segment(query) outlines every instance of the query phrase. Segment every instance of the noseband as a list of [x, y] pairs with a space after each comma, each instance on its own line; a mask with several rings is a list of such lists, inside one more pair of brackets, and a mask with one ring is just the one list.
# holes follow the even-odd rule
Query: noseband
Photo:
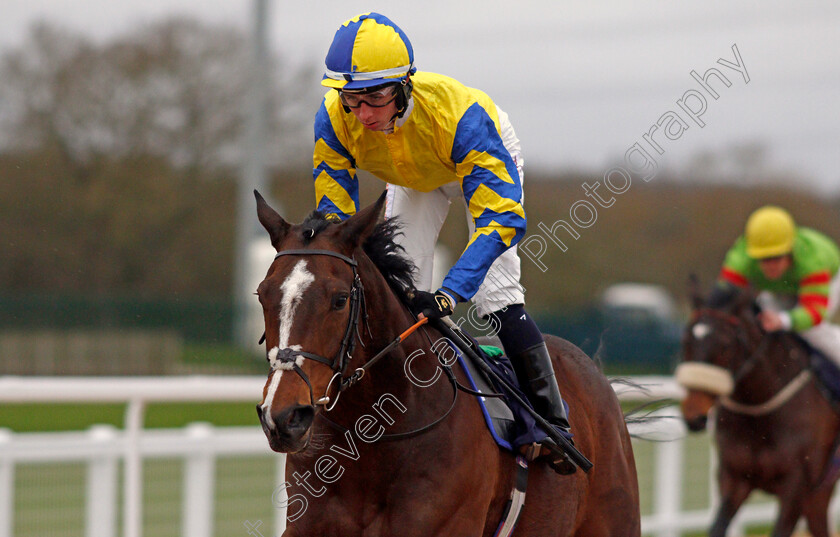
[[[345, 379], [344, 375], [354, 352], [361, 310], [365, 310], [364, 314], [367, 318], [366, 309], [364, 305], [364, 289], [357, 271], [358, 264], [354, 259], [333, 251], [316, 249], [297, 249], [278, 252], [274, 259], [287, 255], [323, 255], [337, 258], [350, 265], [353, 271], [353, 283], [351, 287], [349, 300], [350, 304], [350, 315], [340, 347], [336, 355], [331, 359], [313, 353], [286, 348], [278, 350], [276, 359], [280, 364], [280, 369], [293, 369], [309, 387], [310, 395], [310, 401], [312, 405], [324, 405], [326, 410], [330, 411], [335, 406], [342, 391], [362, 378], [365, 370], [361, 368]], [[306, 373], [300, 368], [296, 362], [297, 357], [312, 360], [326, 365], [332, 369], [335, 373], [327, 385], [324, 395], [316, 401], [314, 397], [312, 385]], [[335, 399], [330, 405], [329, 393], [333, 384], [337, 379], [341, 379]]]

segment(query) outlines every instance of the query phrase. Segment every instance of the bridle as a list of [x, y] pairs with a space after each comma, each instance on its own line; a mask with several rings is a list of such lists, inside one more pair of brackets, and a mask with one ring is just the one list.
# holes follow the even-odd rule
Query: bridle
[[[336, 355], [331, 359], [314, 353], [286, 348], [278, 350], [276, 357], [281, 369], [290, 369], [296, 372], [309, 387], [311, 406], [323, 405], [328, 412], [333, 409], [343, 391], [357, 382], [365, 375], [366, 367], [359, 368], [346, 378], [345, 374], [352, 357], [355, 348], [360, 316], [363, 313], [367, 325], [367, 314], [364, 302], [364, 289], [357, 270], [358, 264], [356, 260], [334, 251], [318, 249], [294, 249], [279, 252], [274, 256], [275, 260], [282, 256], [291, 255], [320, 255], [333, 257], [342, 260], [352, 268], [353, 276], [349, 299], [350, 315], [340, 347]], [[326, 365], [332, 369], [335, 373], [327, 385], [323, 396], [315, 401], [312, 385], [307, 375], [296, 362], [298, 357], [315, 361]], [[335, 399], [330, 403], [329, 393], [334, 383], [340, 379]]]
[[[314, 249], [296, 249], [282, 251], [276, 254], [274, 259], [287, 255], [323, 255], [337, 258], [350, 265], [353, 271], [353, 281], [349, 297], [350, 315], [340, 347], [336, 355], [330, 359], [314, 353], [287, 348], [277, 350], [276, 361], [281, 369], [291, 369], [308, 385], [310, 397], [310, 405], [315, 406], [322, 405], [328, 413], [337, 403], [342, 392], [354, 385], [365, 376], [366, 371], [397, 346], [414, 331], [429, 320], [425, 318], [419, 320], [387, 345], [374, 356], [348, 376], [345, 375], [355, 349], [356, 337], [361, 341], [361, 337], [358, 332], [360, 317], [364, 317], [365, 326], [368, 326], [367, 310], [365, 305], [364, 288], [357, 270], [358, 264], [354, 259], [330, 250]], [[315, 361], [326, 365], [335, 372], [327, 385], [322, 397], [315, 399], [311, 381], [296, 361], [298, 357]], [[330, 393], [335, 383], [337, 383], [335, 398], [331, 400]], [[454, 377], [448, 369], [444, 368], [451, 382], [455, 382]], [[440, 419], [445, 418], [454, 407], [454, 398], [449, 411]], [[431, 425], [438, 424], [439, 420]]]
[[[770, 339], [766, 333], [762, 333], [760, 340], [754, 349], [750, 350], [750, 344], [743, 332], [749, 330], [740, 317], [711, 309], [696, 310], [691, 321], [693, 325], [701, 316], [706, 315], [724, 320], [736, 330], [736, 340], [749, 356], [736, 371], [731, 371], [734, 386], [759, 364], [764, 356], [766, 356], [765, 349], [767, 343]], [[782, 406], [811, 380], [811, 370], [806, 365], [802, 371], [791, 380], [771, 398], [761, 404], [746, 404], [740, 403], [727, 396], [723, 396], [720, 401], [723, 407], [735, 413], [752, 416], [762, 416], [774, 411]]]
[[710, 308], [696, 309], [692, 316], [691, 324], [695, 325], [702, 317], [706, 316], [718, 319], [723, 321], [734, 329], [735, 340], [739, 346], [744, 350], [747, 355], [747, 359], [735, 370], [730, 369], [735, 385], [761, 361], [765, 344], [768, 339], [764, 334], [754, 350], [746, 335], [749, 329], [739, 316]]

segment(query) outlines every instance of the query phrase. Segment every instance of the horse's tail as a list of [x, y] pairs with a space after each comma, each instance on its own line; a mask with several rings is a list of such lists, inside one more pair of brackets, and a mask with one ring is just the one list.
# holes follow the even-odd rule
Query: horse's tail
[[[676, 420], [682, 423], [682, 417], [672, 411], [674, 402], [670, 399], [664, 398], [645, 402], [623, 411], [624, 420], [632, 437], [638, 439], [657, 442], [671, 441], [684, 435], [684, 428], [668, 426]], [[613, 377], [608, 380], [612, 387], [620, 386], [624, 388], [622, 393], [635, 392], [646, 394], [650, 391], [644, 386], [626, 377]]]

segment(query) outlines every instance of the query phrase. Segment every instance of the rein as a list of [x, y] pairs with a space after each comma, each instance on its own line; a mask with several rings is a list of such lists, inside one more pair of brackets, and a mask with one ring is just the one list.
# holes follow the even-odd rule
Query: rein
[[[446, 372], [448, 380], [453, 387], [453, 399], [448, 409], [439, 417], [430, 423], [420, 428], [404, 432], [394, 433], [385, 433], [380, 436], [378, 441], [399, 440], [415, 436], [421, 434], [430, 430], [447, 418], [454, 408], [457, 402], [458, 389], [461, 388], [450, 367], [443, 367], [442, 370]], [[331, 426], [343, 433], [351, 430], [328, 418], [323, 414], [317, 414], [322, 418]]]
[[761, 404], [753, 405], [748, 405], [737, 402], [726, 396], [720, 399], [721, 405], [728, 410], [737, 413], [756, 417], [768, 414], [780, 408], [785, 404], [811, 380], [812, 374], [809, 369], [804, 369], [783, 388], [770, 399]]

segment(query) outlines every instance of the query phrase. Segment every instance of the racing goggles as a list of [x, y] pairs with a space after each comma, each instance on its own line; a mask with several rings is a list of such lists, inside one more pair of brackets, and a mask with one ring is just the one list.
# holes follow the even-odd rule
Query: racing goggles
[[376, 108], [381, 108], [391, 103], [396, 97], [395, 86], [390, 85], [375, 91], [363, 93], [351, 93], [339, 91], [340, 100], [343, 105], [352, 109], [357, 109], [363, 104]]

